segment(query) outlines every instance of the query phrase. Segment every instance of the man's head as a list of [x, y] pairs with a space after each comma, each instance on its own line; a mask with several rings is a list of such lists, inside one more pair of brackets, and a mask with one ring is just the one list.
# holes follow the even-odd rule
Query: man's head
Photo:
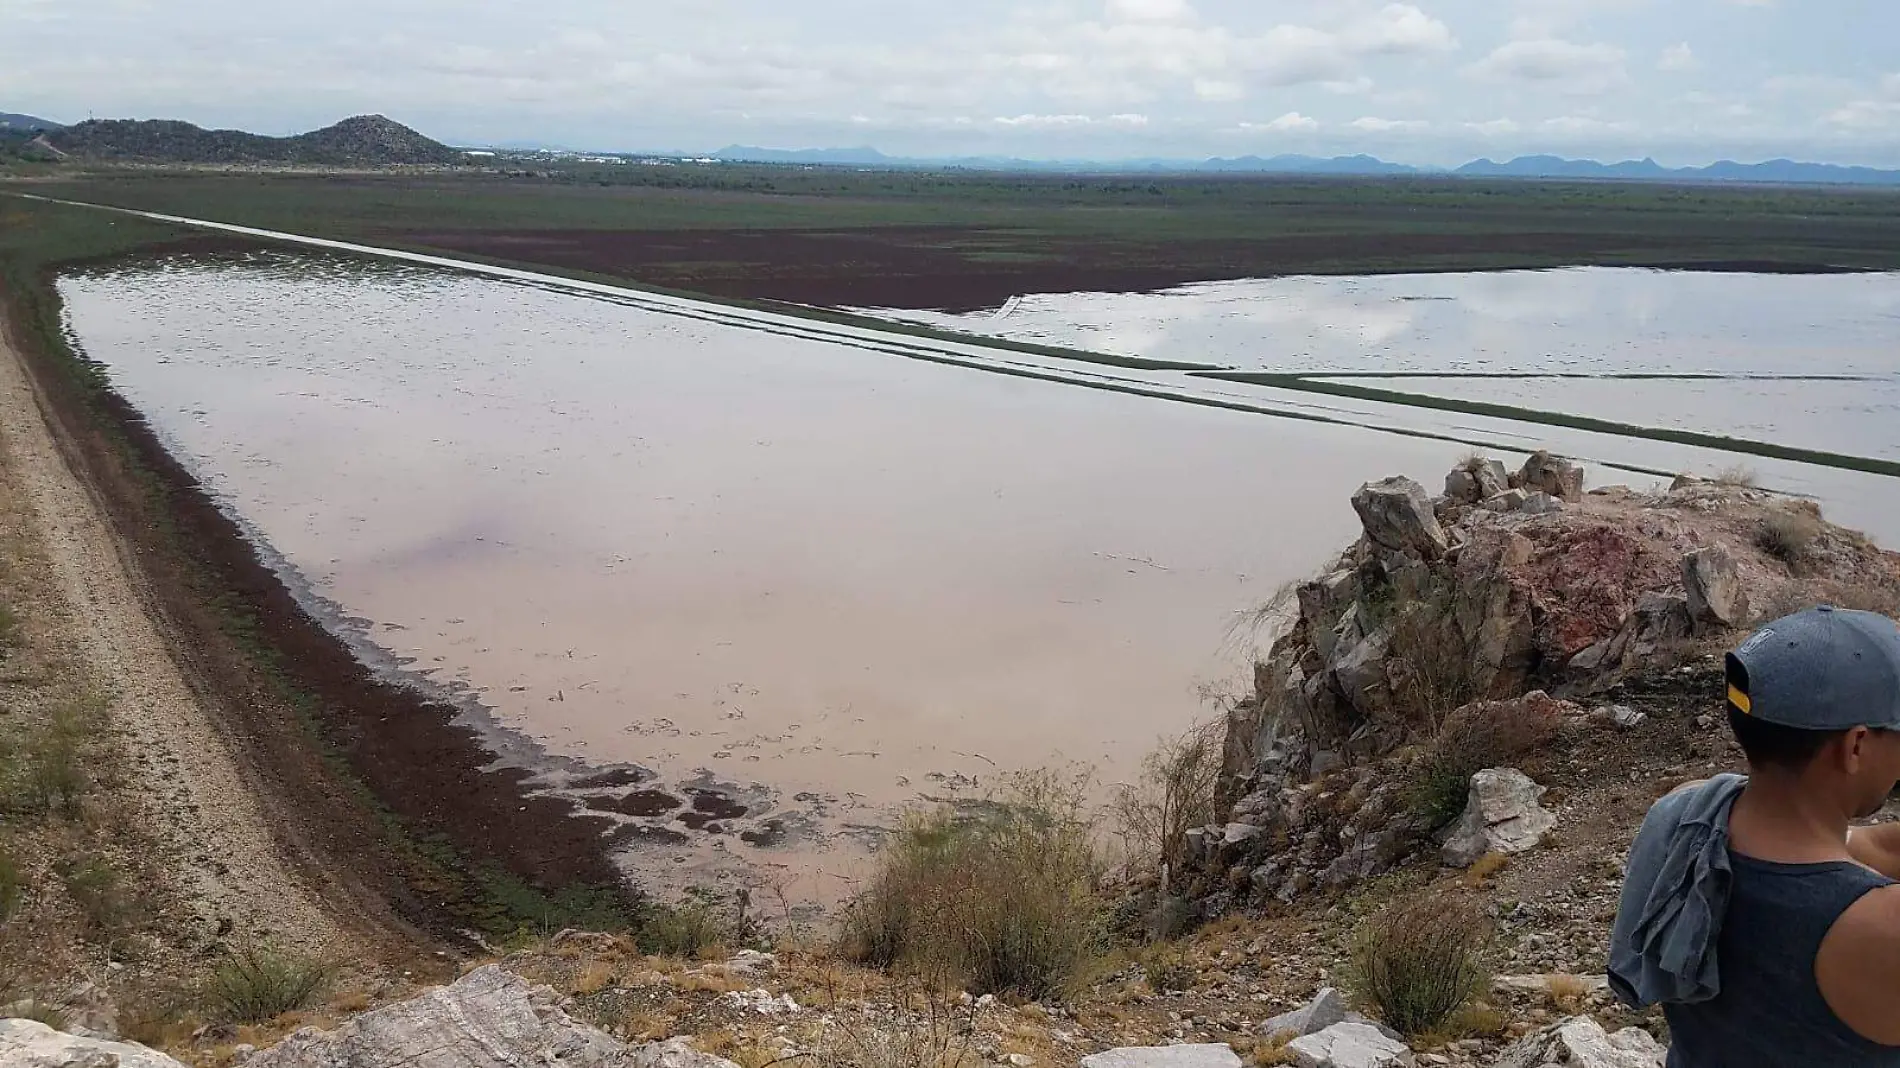
[[1804, 788], [1825, 792], [1855, 818], [1873, 814], [1900, 781], [1900, 626], [1886, 616], [1822, 607], [1775, 621], [1753, 635], [1727, 657], [1730, 723], [1756, 774], [1801, 778]]

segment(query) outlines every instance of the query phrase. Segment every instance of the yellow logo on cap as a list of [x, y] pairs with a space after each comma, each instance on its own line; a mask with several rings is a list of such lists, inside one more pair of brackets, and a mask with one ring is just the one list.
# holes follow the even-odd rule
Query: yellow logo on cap
[[1728, 698], [1730, 703], [1745, 715], [1752, 715], [1752, 706], [1749, 696], [1735, 685], [1731, 684], [1728, 689]]

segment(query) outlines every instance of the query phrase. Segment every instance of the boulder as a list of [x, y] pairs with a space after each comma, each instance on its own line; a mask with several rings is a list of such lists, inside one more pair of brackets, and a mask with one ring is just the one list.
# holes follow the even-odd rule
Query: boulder
[[29, 1019], [0, 1019], [0, 1066], [7, 1068], [186, 1068], [179, 1061], [139, 1044], [75, 1036]]
[[1158, 1047], [1126, 1047], [1113, 1049], [1080, 1059], [1082, 1068], [1241, 1068], [1243, 1062], [1230, 1046], [1223, 1044], [1184, 1044]]
[[1410, 1068], [1415, 1062], [1412, 1052], [1405, 1043], [1372, 1023], [1343, 1022], [1287, 1043], [1286, 1050], [1300, 1068]]
[[1514, 512], [1523, 508], [1530, 495], [1525, 490], [1512, 488], [1485, 498], [1481, 506], [1488, 511], [1500, 513]]
[[1639, 663], [1661, 650], [1689, 637], [1693, 630], [1693, 620], [1686, 598], [1653, 591], [1640, 596], [1627, 623], [1628, 640], [1625, 655], [1637, 658], [1631, 663]]
[[1376, 545], [1432, 560], [1440, 559], [1450, 545], [1423, 486], [1408, 478], [1399, 476], [1364, 485], [1354, 496], [1351, 502], [1359, 516], [1367, 538]]
[[1481, 491], [1476, 473], [1465, 466], [1459, 466], [1448, 473], [1445, 483], [1445, 496], [1452, 501], [1464, 504], [1474, 504], [1482, 500], [1485, 495]]
[[1540, 490], [1528, 493], [1520, 509], [1526, 515], [1539, 515], [1552, 514], [1563, 510], [1564, 505], [1561, 499]]
[[1565, 502], [1582, 501], [1585, 476], [1584, 468], [1566, 459], [1541, 450], [1529, 457], [1514, 482], [1516, 487], [1529, 491], [1540, 491]]
[[1453, 829], [1441, 852], [1445, 864], [1455, 867], [1468, 867], [1489, 853], [1512, 855], [1530, 851], [1556, 824], [1556, 817], [1538, 804], [1546, 790], [1516, 769], [1486, 769], [1473, 775], [1467, 808]]
[[1344, 998], [1337, 989], [1328, 987], [1320, 990], [1313, 1000], [1300, 1008], [1270, 1019], [1259, 1027], [1259, 1033], [1271, 1039], [1278, 1036], [1303, 1037], [1347, 1021], [1352, 1016]]
[[1631, 1027], [1611, 1035], [1592, 1018], [1580, 1015], [1525, 1037], [1504, 1051], [1494, 1068], [1663, 1068], [1668, 1051], [1644, 1030]]
[[251, 1058], [246, 1068], [354, 1068], [361, 1065], [401, 1065], [405, 1068], [516, 1068], [527, 1063], [546, 1068], [586, 1068], [633, 1063], [652, 1068], [727, 1068], [729, 1061], [680, 1061], [638, 1060], [638, 1055], [607, 1033], [572, 1020], [560, 1007], [558, 998], [546, 987], [536, 987], [493, 964], [472, 971], [455, 983], [399, 1003], [361, 1014], [330, 1032], [306, 1027]]
[[1729, 628], [1742, 623], [1749, 614], [1749, 602], [1736, 561], [1724, 545], [1714, 545], [1687, 553], [1682, 558], [1683, 579], [1690, 616], [1695, 623]]
[[1481, 501], [1511, 489], [1509, 474], [1504, 464], [1497, 459], [1485, 458], [1478, 461], [1471, 469], [1477, 481]]
[[1340, 646], [1331, 673], [1336, 689], [1363, 718], [1375, 718], [1390, 715], [1395, 701], [1386, 667], [1393, 634], [1389, 625], [1364, 638], [1350, 647]]
[[677, 1037], [663, 1042], [647, 1043], [630, 1049], [627, 1064], [631, 1068], [739, 1068], [734, 1062], [694, 1049], [685, 1038]]

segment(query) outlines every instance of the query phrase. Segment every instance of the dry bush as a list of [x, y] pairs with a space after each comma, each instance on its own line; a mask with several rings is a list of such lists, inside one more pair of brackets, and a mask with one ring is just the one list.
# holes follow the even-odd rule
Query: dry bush
[[1756, 488], [1759, 484], [1759, 473], [1754, 469], [1742, 464], [1738, 464], [1723, 468], [1710, 476], [1710, 481], [1719, 486], [1739, 488]]
[[1437, 730], [1449, 714], [1479, 697], [1470, 650], [1450, 624], [1449, 591], [1427, 591], [1427, 595], [1398, 606], [1391, 617], [1393, 630], [1387, 657], [1396, 669], [1394, 691], [1402, 714], [1409, 723], [1427, 730]]
[[137, 918], [139, 902], [124, 876], [110, 860], [102, 856], [92, 856], [63, 865], [61, 875], [68, 895], [79, 908], [88, 934], [108, 940], [117, 936]]
[[1384, 1023], [1407, 1035], [1421, 1035], [1441, 1027], [1485, 987], [1488, 977], [1479, 956], [1492, 937], [1492, 923], [1482, 910], [1469, 901], [1453, 897], [1420, 896], [1398, 904], [1360, 926], [1353, 939], [1349, 975], [1354, 992]]
[[847, 905], [842, 918], [841, 953], [855, 960], [882, 967], [925, 967], [961, 977], [974, 994], [1011, 992], [1032, 1000], [1059, 994], [1102, 950], [1105, 910], [1099, 891], [1101, 867], [1083, 808], [1085, 781], [1064, 779], [1046, 772], [1014, 776], [1003, 796], [972, 818], [945, 812], [911, 817], [880, 853], [871, 883]]
[[1519, 700], [1512, 702], [1480, 702], [1465, 706], [1444, 719], [1437, 734], [1412, 767], [1411, 807], [1437, 829], [1460, 817], [1467, 803], [1471, 777], [1481, 770], [1511, 765], [1525, 755], [1547, 745], [1557, 734], [1561, 724], [1554, 705]]
[[7, 848], [7, 842], [0, 838], [0, 923], [4, 923], [10, 919], [25, 890], [26, 880], [18, 865]]
[[1755, 544], [1763, 551], [1787, 564], [1792, 569], [1798, 569], [1805, 565], [1814, 543], [1819, 538], [1822, 529], [1820, 520], [1804, 512], [1776, 512], [1764, 518], [1755, 532]]
[[1225, 723], [1210, 721], [1164, 741], [1144, 759], [1140, 776], [1134, 784], [1120, 785], [1112, 797], [1111, 812], [1132, 868], [1136, 863], [1158, 862], [1164, 885], [1181, 871], [1187, 831], [1221, 821], [1219, 786], [1225, 740]]
[[614, 984], [616, 980], [616, 972], [612, 965], [599, 961], [594, 961], [587, 964], [577, 975], [570, 986], [570, 993], [575, 996], [586, 996], [596, 994]]
[[207, 1005], [219, 1017], [233, 1023], [262, 1023], [310, 1006], [332, 977], [333, 969], [324, 962], [300, 954], [263, 945], [244, 945], [233, 950], [212, 972], [205, 989]]
[[1296, 1063], [1296, 1058], [1286, 1047], [1293, 1038], [1288, 1033], [1260, 1038], [1244, 1038], [1235, 1040], [1232, 1044], [1236, 1052], [1242, 1056], [1244, 1063], [1260, 1068], [1275, 1068]]

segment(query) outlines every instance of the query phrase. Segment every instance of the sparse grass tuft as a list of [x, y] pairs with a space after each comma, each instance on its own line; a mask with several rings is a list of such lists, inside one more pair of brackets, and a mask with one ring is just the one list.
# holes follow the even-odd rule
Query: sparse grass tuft
[[970, 818], [946, 812], [913, 816], [884, 847], [871, 883], [844, 910], [840, 951], [850, 959], [880, 967], [925, 967], [960, 976], [973, 993], [1012, 993], [1034, 1000], [1058, 994], [1102, 951], [1105, 907], [1098, 894], [1100, 865], [1082, 804], [1084, 784], [1044, 772], [1015, 776], [1004, 796]]
[[1713, 474], [1709, 480], [1718, 485], [1737, 488], [1756, 488], [1759, 484], [1759, 473], [1754, 469], [1744, 465], [1737, 464], [1725, 468]]
[[1386, 1024], [1408, 1035], [1422, 1035], [1441, 1027], [1483, 989], [1488, 978], [1478, 956], [1493, 935], [1490, 920], [1477, 906], [1461, 898], [1422, 896], [1398, 904], [1360, 926], [1353, 939], [1349, 974], [1356, 995]]
[[1467, 887], [1473, 889], [1481, 888], [1510, 865], [1510, 857], [1504, 854], [1493, 852], [1482, 857], [1465, 872], [1463, 880]]
[[67, 1014], [60, 1006], [33, 999], [16, 1005], [10, 1012], [13, 1018], [31, 1020], [45, 1025], [56, 1030], [64, 1030], [68, 1025]]
[[1275, 1068], [1296, 1063], [1296, 1057], [1286, 1048], [1293, 1036], [1281, 1034], [1262, 1038], [1237, 1040], [1234, 1044], [1235, 1051], [1243, 1057], [1244, 1062], [1259, 1068]]
[[650, 905], [641, 914], [634, 936], [635, 944], [642, 953], [696, 960], [711, 949], [731, 943], [732, 925], [722, 914], [715, 896], [708, 892], [689, 893], [675, 905]]
[[1589, 994], [1588, 989], [1581, 979], [1572, 975], [1551, 975], [1546, 981], [1546, 990], [1554, 1008], [1567, 1015], [1576, 1015], [1585, 1011]]
[[134, 918], [137, 910], [137, 900], [119, 870], [109, 859], [102, 856], [92, 856], [64, 865], [61, 873], [67, 892], [81, 913], [88, 934], [107, 940], [117, 937]]
[[1411, 791], [1411, 808], [1437, 829], [1459, 818], [1467, 804], [1471, 776], [1487, 768], [1507, 766], [1551, 741], [1561, 725], [1552, 706], [1521, 701], [1481, 702], [1462, 707], [1444, 720], [1437, 734], [1413, 767]]
[[816, 1064], [839, 1068], [973, 1068], [983, 1062], [975, 1050], [976, 1008], [958, 1004], [944, 984], [906, 975], [894, 981], [882, 1005], [861, 1015], [841, 1011], [816, 1058]]
[[614, 984], [616, 980], [616, 971], [611, 965], [601, 961], [593, 961], [586, 965], [576, 976], [570, 987], [570, 993], [575, 996], [586, 996], [596, 994]]
[[1805, 565], [1814, 544], [1821, 532], [1821, 523], [1815, 517], [1801, 512], [1777, 512], [1763, 519], [1755, 535], [1756, 544], [1763, 551], [1780, 560], [1792, 569], [1799, 569]]
[[206, 988], [207, 1006], [219, 1017], [233, 1023], [262, 1023], [310, 1006], [331, 978], [332, 968], [314, 958], [268, 946], [244, 945], [232, 951], [213, 971]]

